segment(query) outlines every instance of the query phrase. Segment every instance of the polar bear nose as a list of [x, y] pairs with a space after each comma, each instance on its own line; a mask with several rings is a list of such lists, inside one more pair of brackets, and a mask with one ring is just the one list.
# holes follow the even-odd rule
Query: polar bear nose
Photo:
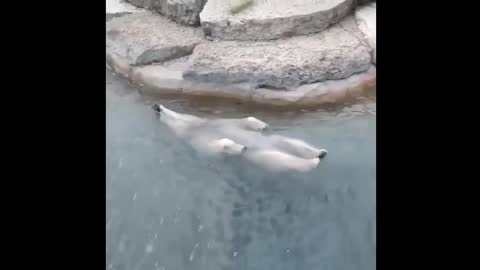
[[319, 160], [320, 159], [324, 158], [327, 154], [328, 152], [325, 150], [321, 150], [318, 156]]
[[162, 111], [159, 105], [158, 104], [154, 104], [152, 107], [153, 110], [159, 113]]
[[247, 147], [244, 146], [241, 151], [242, 153], [246, 152], [247, 148]]

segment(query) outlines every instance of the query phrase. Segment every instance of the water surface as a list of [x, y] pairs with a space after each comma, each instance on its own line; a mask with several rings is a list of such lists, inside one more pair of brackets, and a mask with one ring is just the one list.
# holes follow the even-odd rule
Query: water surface
[[[148, 269], [207, 270], [227, 269], [278, 270], [310, 270], [317, 269], [360, 270], [375, 269], [376, 233], [376, 180], [375, 167], [376, 115], [375, 97], [361, 99], [349, 105], [318, 110], [272, 110], [262, 107], [250, 107], [234, 101], [208, 102], [198, 99], [145, 97], [126, 82], [107, 71], [106, 91], [107, 147], [107, 214], [106, 233], [107, 269], [138, 270]], [[240, 158], [222, 159], [207, 158], [198, 153], [160, 124], [149, 106], [154, 103], [161, 103], [176, 111], [209, 117], [235, 117], [254, 116], [271, 124], [277, 134], [299, 138], [319, 147], [329, 149], [329, 154], [315, 171], [304, 174], [273, 174], [250, 165]]]

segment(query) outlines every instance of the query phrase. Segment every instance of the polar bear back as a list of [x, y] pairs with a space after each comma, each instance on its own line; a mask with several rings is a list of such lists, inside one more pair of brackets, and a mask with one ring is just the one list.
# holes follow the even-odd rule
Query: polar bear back
[[277, 149], [281, 150], [296, 156], [308, 159], [314, 158], [319, 156], [322, 150], [310, 145], [303, 140], [286, 137], [282, 136], [274, 135], [271, 138], [272, 146]]
[[225, 127], [230, 127], [242, 129], [252, 131], [261, 131], [265, 130], [268, 126], [266, 123], [256, 118], [252, 117], [245, 117], [247, 118], [231, 119], [211, 119], [210, 118], [209, 123], [214, 126]]
[[273, 149], [253, 149], [247, 151], [244, 156], [250, 161], [261, 167], [275, 172], [290, 171], [303, 172], [307, 172], [317, 167], [320, 161], [320, 158], [306, 159], [301, 158]]

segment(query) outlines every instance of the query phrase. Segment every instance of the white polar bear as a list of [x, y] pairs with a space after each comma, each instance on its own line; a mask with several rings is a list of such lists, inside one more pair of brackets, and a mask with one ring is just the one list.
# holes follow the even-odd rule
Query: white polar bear
[[205, 153], [219, 155], [223, 154], [228, 155], [239, 155], [245, 152], [247, 148], [243, 145], [237, 143], [227, 138], [222, 138], [218, 132], [216, 127], [209, 125], [209, 121], [195, 116], [177, 113], [173, 111], [169, 110], [162, 106], [154, 105], [153, 109], [160, 113], [160, 120], [165, 124], [178, 136], [185, 139], [197, 150]]
[[195, 116], [177, 113], [173, 111], [167, 109], [161, 105], [154, 104], [152, 108], [160, 115], [160, 121], [165, 124], [178, 136], [183, 137], [188, 134], [188, 130], [199, 125], [204, 124], [205, 120]]
[[221, 134], [223, 136], [243, 145], [254, 148], [272, 149], [285, 152], [291, 155], [306, 159], [310, 159], [318, 157], [322, 158], [328, 154], [328, 151], [324, 149], [319, 149], [301, 140], [277, 135], [264, 135], [264, 134], [247, 130], [240, 130], [239, 128], [235, 128], [224, 126], [222, 128], [218, 128], [216, 132]]
[[254, 117], [245, 117], [247, 118], [235, 119], [215, 119], [209, 120], [209, 125], [220, 127], [228, 127], [237, 128], [254, 131], [259, 132], [267, 130], [269, 127], [269, 125], [262, 121]]
[[160, 114], [160, 120], [173, 130], [175, 134], [188, 140], [195, 149], [202, 151], [216, 154], [239, 155], [243, 154], [247, 159], [262, 167], [275, 171], [291, 171], [306, 172], [317, 167], [321, 159], [327, 155], [327, 150], [323, 149], [318, 149], [301, 140], [276, 135], [268, 136], [258, 131], [264, 130], [269, 125], [253, 117], [238, 119], [219, 119], [209, 120], [190, 115], [177, 113], [167, 109], [161, 105], [154, 105], [153, 109]]
[[275, 135], [267, 136], [260, 133], [250, 131], [235, 129], [230, 129], [226, 128], [219, 131], [222, 135], [242, 145], [246, 145], [249, 149], [243, 155], [246, 159], [263, 168], [276, 172], [288, 171], [303, 172], [307, 172], [317, 167], [322, 159], [329, 153], [324, 149], [318, 149], [301, 140]]
[[328, 151], [324, 149], [319, 149], [315, 147], [308, 144], [302, 140], [285, 137], [283, 136], [275, 135], [271, 136], [272, 142], [273, 147], [280, 150], [284, 151], [293, 155], [307, 159], [310, 159], [318, 157], [320, 159], [324, 157], [328, 154]]
[[262, 131], [266, 130], [269, 126], [268, 124], [254, 117], [249, 117], [238, 119], [205, 119], [201, 118], [191, 115], [185, 114], [181, 114], [173, 111], [166, 108], [162, 105], [155, 104], [152, 108], [161, 115], [161, 121], [165, 123], [175, 131], [181, 134], [183, 134], [185, 128], [192, 126], [204, 125], [208, 124], [209, 126], [218, 128], [229, 127], [238, 128], [255, 131]]
[[245, 153], [244, 155], [246, 159], [266, 169], [276, 172], [294, 171], [295, 172], [307, 172], [317, 167], [320, 162], [320, 158], [318, 157], [310, 159], [306, 159], [291, 155], [277, 150], [269, 149], [254, 149]]

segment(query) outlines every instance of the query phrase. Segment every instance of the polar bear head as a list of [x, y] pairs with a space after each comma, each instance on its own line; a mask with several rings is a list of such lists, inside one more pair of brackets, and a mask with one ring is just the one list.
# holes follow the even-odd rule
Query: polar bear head
[[243, 145], [239, 144], [231, 140], [226, 138], [210, 141], [208, 146], [210, 151], [216, 153], [223, 153], [229, 155], [239, 155], [244, 153], [247, 149], [248, 148]]
[[162, 108], [163, 106], [158, 104], [154, 104], [152, 107], [152, 108], [155, 112], [160, 113], [162, 112], [163, 108]]
[[250, 129], [256, 131], [262, 131], [266, 130], [269, 126], [268, 124], [254, 117], [248, 117], [242, 119], [242, 122], [247, 129]]

